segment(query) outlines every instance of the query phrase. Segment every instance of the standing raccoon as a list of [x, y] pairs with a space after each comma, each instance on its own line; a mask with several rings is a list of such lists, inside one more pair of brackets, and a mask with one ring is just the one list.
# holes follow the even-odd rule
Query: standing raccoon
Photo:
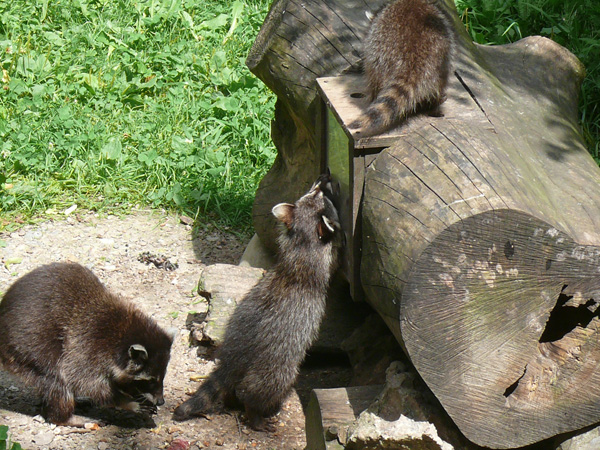
[[86, 397], [99, 405], [116, 406], [140, 412], [154, 412], [157, 405], [163, 404], [163, 381], [170, 356], [172, 337], [162, 330], [153, 320], [129, 303], [110, 293], [92, 272], [78, 264], [54, 263], [39, 267], [16, 281], [8, 290], [0, 303], [0, 366], [23, 378], [26, 383], [36, 387], [43, 399], [43, 413], [47, 420], [55, 424], [81, 427], [85, 425], [85, 417], [73, 415], [76, 397]]
[[452, 30], [449, 20], [435, 0], [399, 0], [384, 8], [374, 19], [364, 45], [364, 70], [372, 103], [363, 115], [350, 125], [350, 129], [358, 129], [357, 133], [364, 137], [382, 133], [400, 122], [419, 108], [430, 108], [438, 115], [437, 107], [445, 100], [445, 92], [450, 66], [450, 58], [453, 42]]
[[226, 406], [244, 405], [247, 422], [254, 430], [273, 431], [275, 427], [265, 419], [276, 414], [292, 388], [307, 350], [317, 336], [325, 307], [326, 296], [331, 277], [338, 265], [338, 257], [341, 235], [337, 211], [323, 191], [330, 192], [330, 178], [322, 175], [308, 192], [294, 204], [281, 203], [275, 206], [272, 211], [275, 217], [285, 225], [279, 239], [280, 252], [278, 262], [239, 303], [228, 322], [223, 342], [217, 353], [217, 366], [197, 392], [174, 411], [174, 419], [182, 420], [209, 412], [218, 399], [223, 399]]

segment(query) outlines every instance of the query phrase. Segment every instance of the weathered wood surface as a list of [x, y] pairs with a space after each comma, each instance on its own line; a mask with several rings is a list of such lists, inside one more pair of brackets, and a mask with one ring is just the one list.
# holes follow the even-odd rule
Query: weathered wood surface
[[314, 450], [321, 450], [344, 449], [338, 440], [338, 433], [345, 432], [345, 428], [351, 423], [371, 404], [382, 389], [383, 385], [372, 385], [343, 388], [323, 389], [316, 389], [312, 391], [306, 414], [306, 423], [307, 449]]
[[[532, 38], [504, 47], [461, 47], [443, 119], [420, 117], [408, 124], [406, 136], [380, 154], [366, 175], [363, 211], [363, 267], [362, 278], [365, 291], [406, 349], [414, 365], [463, 433], [476, 444], [497, 448], [518, 447], [600, 421], [599, 357], [597, 326], [595, 293], [600, 285], [598, 276], [600, 244], [600, 195], [594, 188], [600, 181], [600, 171], [584, 147], [577, 125], [576, 102], [582, 71], [574, 57], [547, 39]], [[574, 307], [557, 307], [564, 285], [576, 301]], [[556, 320], [549, 322], [550, 312], [557, 308]], [[549, 343], [542, 336], [555, 335]], [[570, 320], [564, 327], [556, 324]]]
[[211, 344], [220, 345], [224, 337], [227, 323], [236, 306], [263, 276], [265, 271], [257, 268], [243, 267], [226, 264], [215, 264], [206, 267], [201, 274], [199, 282], [199, 293], [210, 300], [210, 308], [203, 327], [203, 340]]
[[[418, 116], [407, 121], [397, 142], [377, 156], [366, 173], [362, 221], [363, 229], [362, 280], [369, 302], [376, 308], [405, 349], [418, 371], [464, 434], [475, 443], [494, 448], [518, 447], [600, 421], [600, 342], [598, 334], [600, 276], [600, 171], [584, 147], [577, 120], [577, 98], [584, 69], [573, 55], [548, 39], [533, 36], [508, 46], [486, 47], [474, 45], [456, 20], [457, 48], [443, 118]], [[261, 237], [269, 235], [266, 214], [273, 202], [294, 199], [314, 178], [319, 167], [314, 138], [316, 108], [314, 78], [340, 75], [358, 66], [360, 39], [366, 30], [365, 3], [336, 1], [276, 1], [249, 59], [249, 67], [279, 95], [273, 134], [279, 153], [275, 166], [261, 184], [255, 205], [255, 225]], [[377, 11], [379, 3], [368, 7]]]

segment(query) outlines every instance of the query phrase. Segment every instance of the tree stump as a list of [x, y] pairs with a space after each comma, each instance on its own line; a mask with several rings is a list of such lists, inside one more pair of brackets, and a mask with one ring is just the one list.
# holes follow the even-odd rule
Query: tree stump
[[[600, 170], [585, 149], [578, 125], [577, 98], [584, 69], [573, 55], [547, 38], [531, 37], [507, 46], [486, 47], [473, 44], [456, 18], [457, 49], [442, 118], [416, 116], [401, 125], [402, 137], [377, 156], [366, 172], [362, 219], [363, 239], [361, 278], [368, 302], [381, 314], [434, 394], [467, 438], [479, 445], [495, 448], [519, 447], [600, 421], [600, 190]], [[314, 78], [344, 74], [359, 66], [361, 39], [367, 30], [364, 1], [275, 1], [247, 64], [279, 97], [272, 136], [280, 153], [274, 167], [261, 183], [255, 205], [255, 227], [265, 241], [271, 241], [266, 212], [274, 202], [294, 200], [316, 176], [319, 158], [314, 136], [317, 101]], [[445, 0], [445, 7], [454, 8], [451, 0]], [[381, 1], [368, 6], [377, 11]]]

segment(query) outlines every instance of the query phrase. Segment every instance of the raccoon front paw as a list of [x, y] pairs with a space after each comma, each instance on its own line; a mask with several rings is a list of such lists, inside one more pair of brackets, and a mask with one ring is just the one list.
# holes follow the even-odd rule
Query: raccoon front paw
[[247, 423], [253, 430], [257, 431], [273, 433], [277, 431], [276, 423], [278, 422], [277, 418], [273, 417], [267, 418], [255, 414], [247, 415]]
[[184, 402], [175, 409], [172, 418], [176, 421], [183, 421], [189, 419], [191, 416], [191, 408], [189, 404], [185, 404], [188, 402]]

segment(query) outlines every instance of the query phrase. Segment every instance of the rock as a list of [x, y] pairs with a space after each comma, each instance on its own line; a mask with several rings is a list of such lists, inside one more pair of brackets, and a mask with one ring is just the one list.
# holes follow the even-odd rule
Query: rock
[[600, 427], [596, 427], [588, 431], [573, 437], [561, 443], [555, 450], [595, 450], [600, 449]]
[[265, 247], [257, 234], [254, 234], [247, 246], [239, 262], [239, 266], [246, 267], [261, 268], [266, 270], [273, 266], [275, 262], [275, 258], [272, 252]]
[[54, 440], [55, 436], [53, 432], [49, 431], [47, 432], [42, 432], [33, 437], [35, 442], [38, 446], [43, 446], [48, 445]]
[[402, 448], [424, 450], [454, 450], [453, 446], [441, 440], [434, 425], [427, 422], [419, 422], [402, 415], [395, 421], [387, 421], [366, 410], [359, 416], [358, 420], [348, 431], [346, 450], [359, 450], [376, 448], [381, 449], [395, 449]]
[[183, 439], [174, 439], [170, 444], [168, 448], [168, 450], [188, 450], [190, 447], [190, 443], [187, 441]]
[[[395, 360], [386, 371], [386, 383], [383, 390], [379, 396], [358, 419], [357, 423], [349, 427], [347, 433], [348, 449], [362, 449], [372, 439], [376, 439], [379, 432], [383, 444], [380, 448], [398, 448], [403, 439], [414, 440], [415, 449], [436, 449], [449, 450], [453, 448], [464, 450], [473, 450], [482, 448], [471, 443], [463, 436], [436, 399], [410, 365]], [[351, 444], [353, 438], [356, 444]]]
[[214, 264], [205, 268], [201, 276], [198, 293], [210, 299], [210, 309], [203, 332], [204, 340], [217, 345], [222, 342], [227, 321], [237, 304], [256, 283], [262, 278], [264, 273], [262, 269], [243, 267], [225, 264]]
[[181, 215], [179, 218], [181, 223], [182, 223], [189, 226], [193, 225], [194, 221], [195, 220], [185, 215]]

